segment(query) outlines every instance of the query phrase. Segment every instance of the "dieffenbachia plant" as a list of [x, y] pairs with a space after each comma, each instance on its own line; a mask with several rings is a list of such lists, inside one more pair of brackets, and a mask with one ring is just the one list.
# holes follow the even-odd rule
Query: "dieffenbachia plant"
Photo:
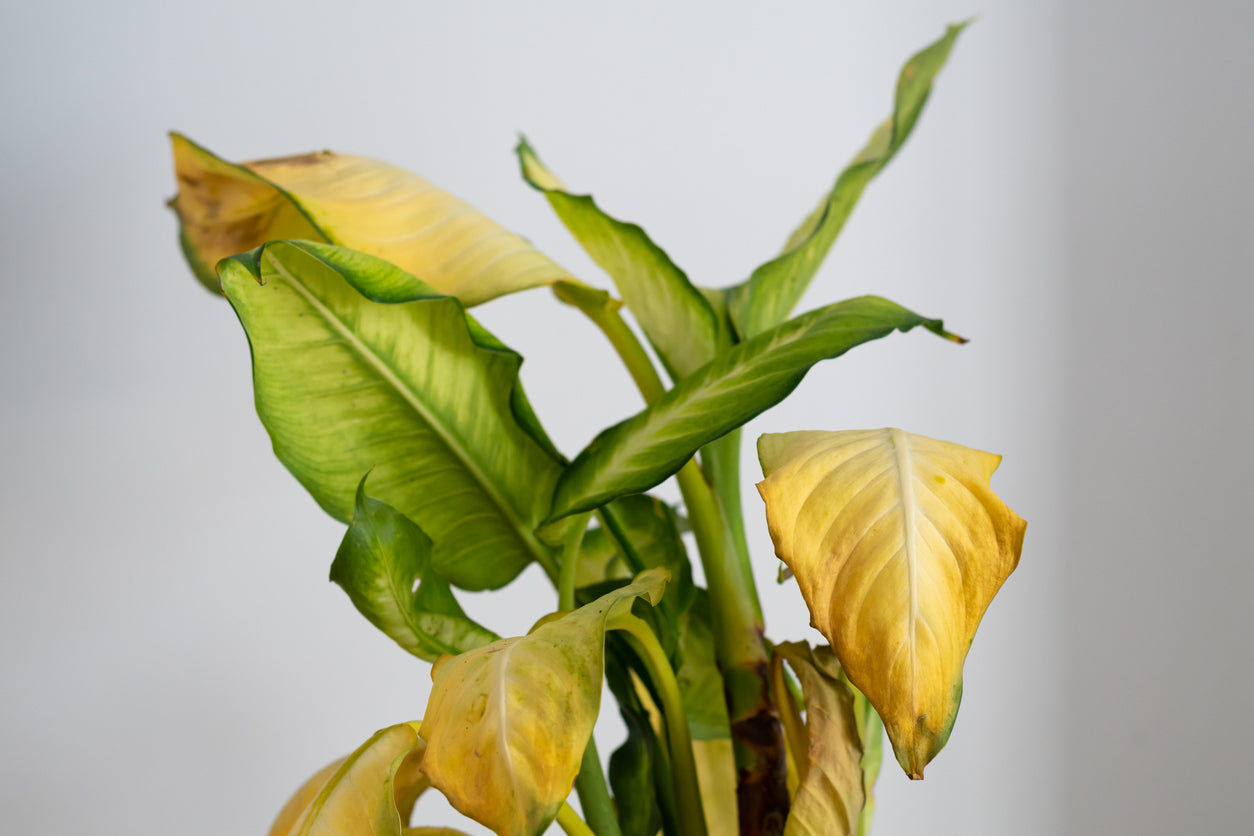
[[[791, 315], [866, 186], [908, 139], [961, 25], [909, 59], [898, 79], [893, 109], [776, 257], [730, 288], [698, 287], [641, 228], [606, 214], [590, 196], [570, 192], [524, 140], [516, 150], [523, 175], [612, 281], [614, 293], [585, 283], [517, 236], [422, 178], [381, 162], [327, 152], [233, 165], [178, 134], [173, 137], [182, 246], [195, 275], [232, 305], [251, 345], [256, 406], [277, 455], [326, 511], [349, 526], [329, 571], [357, 609], [413, 657], [433, 663], [431, 697], [421, 718], [384, 729], [309, 780], [282, 810], [271, 834], [430, 834], [456, 831], [409, 825], [415, 801], [429, 787], [443, 793], [458, 810], [502, 836], [532, 836], [556, 821], [567, 833], [609, 836], [867, 833], [885, 731], [900, 767], [916, 779], [946, 743], [959, 706], [964, 660], [983, 612], [1018, 561], [1025, 525], [988, 487], [999, 456], [893, 429], [768, 434], [757, 441], [764, 478], [758, 485], [777, 556], [786, 564], [826, 644], [767, 641], [743, 525], [739, 465], [742, 425], [787, 397], [814, 364], [876, 339], [917, 328], [957, 341], [940, 323], [877, 296], [851, 299]], [[522, 359], [471, 317], [468, 307], [539, 285], [592, 319], [620, 355], [647, 404], [567, 459], [545, 433], [518, 380]], [[556, 588], [555, 608], [526, 635], [502, 638], [462, 610], [454, 591], [500, 589], [536, 562]], [[592, 740], [605, 681], [616, 700], [628, 734], [605, 766]], [[683, 496], [682, 513], [647, 493], [673, 475]], [[708, 586], [695, 585], [684, 533], [690, 529]], [[660, 371], [621, 312], [625, 306], [653, 349]], [[566, 803], [574, 788], [583, 817]]]

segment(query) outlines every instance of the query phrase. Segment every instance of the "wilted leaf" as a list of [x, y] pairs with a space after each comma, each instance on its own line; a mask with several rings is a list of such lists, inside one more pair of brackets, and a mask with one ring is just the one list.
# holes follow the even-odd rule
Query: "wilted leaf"
[[545, 167], [524, 138], [516, 148], [524, 177], [529, 184], [544, 194], [562, 222], [588, 253], [609, 275], [673, 378], [688, 374], [712, 359], [719, 345], [719, 317], [705, 296], [648, 236], [641, 227], [614, 219], [600, 209], [591, 196], [570, 194], [555, 175]]
[[815, 625], [832, 644], [851, 682], [865, 694], [881, 715], [897, 758], [908, 775], [917, 778], [948, 739], [961, 698], [963, 661], [985, 610], [1018, 561], [1026, 523], [1000, 501], [988, 485], [1001, 457], [893, 429], [868, 431], [764, 434], [757, 445], [766, 479], [757, 485], [766, 503], [768, 524], [778, 556], [793, 570]]
[[349, 756], [326, 767], [306, 782], [287, 804], [270, 830], [270, 836], [400, 836], [417, 796], [429, 785], [417, 766], [423, 756], [424, 744], [410, 724], [400, 724], [379, 731]]
[[444, 657], [433, 667], [433, 685], [421, 731], [429, 746], [421, 768], [455, 808], [503, 836], [534, 836], [549, 824], [571, 789], [599, 710], [604, 662], [604, 636], [607, 622], [641, 596], [656, 604], [663, 592], [667, 572], [652, 570], [641, 574], [636, 581], [558, 619], [545, 622], [527, 636], [505, 639], [455, 657]]
[[372, 494], [412, 520], [435, 542], [434, 568], [453, 583], [467, 589], [495, 588], [507, 583], [533, 559], [552, 564], [551, 552], [533, 533], [545, 514], [562, 464], [523, 397], [517, 375], [522, 360], [469, 317], [456, 299], [436, 294], [412, 276], [382, 260], [331, 245], [302, 242], [273, 242], [258, 250], [221, 262], [222, 286], [246, 330], [251, 347], [257, 410], [273, 441], [276, 455], [334, 518], [349, 520], [359, 479], [370, 470]]
[[330, 579], [341, 586], [364, 616], [407, 651], [430, 662], [445, 654], [455, 654], [487, 644], [500, 638], [470, 619], [459, 605], [448, 584], [431, 566], [432, 542], [416, 524], [390, 506], [365, 495], [365, 477], [358, 487], [354, 515], [330, 570]]
[[895, 155], [910, 134], [930, 93], [933, 80], [943, 66], [964, 24], [950, 26], [942, 38], [911, 57], [901, 71], [896, 91], [893, 115], [874, 132], [865, 147], [841, 173], [831, 191], [790, 237], [779, 257], [758, 267], [747, 281], [730, 290], [729, 311], [738, 333], [745, 339], [749, 339], [786, 320], [820, 266], [868, 183]]
[[594, 508], [616, 497], [647, 490], [678, 471], [700, 447], [741, 425], [783, 399], [797, 386], [814, 363], [837, 356], [863, 343], [918, 326], [952, 339], [939, 320], [926, 319], [884, 298], [865, 296], [830, 305], [798, 317], [754, 339], [723, 351], [709, 364], [678, 382], [676, 386], [640, 413], [600, 433], [573, 461], [558, 482], [551, 519]]
[[255, 248], [268, 241], [295, 238], [330, 242], [378, 256], [416, 275], [442, 293], [455, 296], [471, 306], [500, 295], [573, 277], [521, 238], [505, 230], [464, 202], [416, 175], [387, 163], [328, 151], [238, 164], [229, 163], [177, 133], [171, 135], [179, 191], [172, 204], [180, 218], [183, 249], [196, 275], [214, 291], [219, 287], [212, 268], [220, 259]]
[[810, 649], [803, 641], [779, 644], [774, 649], [796, 672], [804, 695], [807, 748], [794, 754], [802, 770], [801, 780], [785, 827], [785, 836], [852, 836], [856, 831], [864, 799], [860, 760], [862, 755], [853, 707], [853, 694], [839, 679], [840, 667], [829, 648]]
[[883, 747], [884, 727], [881, 719], [869, 700], [850, 683], [842, 671], [842, 681], [853, 691], [854, 701], [854, 714], [862, 751], [861, 766], [863, 787], [865, 799], [858, 823], [858, 836], [866, 836], [870, 833], [875, 807], [874, 787], [880, 773], [883, 759]]

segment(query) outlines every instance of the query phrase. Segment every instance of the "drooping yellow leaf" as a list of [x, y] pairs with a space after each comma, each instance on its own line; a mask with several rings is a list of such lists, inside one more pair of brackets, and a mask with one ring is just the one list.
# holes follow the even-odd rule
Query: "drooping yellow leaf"
[[796, 671], [804, 695], [806, 750], [796, 753], [797, 762], [804, 761], [803, 774], [785, 827], [784, 836], [850, 836], [856, 832], [865, 797], [860, 762], [862, 753], [855, 719], [852, 692], [839, 679], [840, 667], [829, 647], [812, 650], [803, 641], [778, 644], [773, 650]]
[[329, 779], [343, 764], [347, 758], [343, 757], [332, 762], [309, 778], [285, 804], [270, 829], [269, 836], [287, 836], [292, 830], [293, 826]]
[[196, 275], [213, 290], [219, 289], [213, 268], [219, 260], [277, 239], [308, 239], [347, 246], [388, 260], [445, 294], [459, 297], [468, 307], [517, 290], [574, 278], [520, 237], [504, 229], [466, 203], [412, 173], [380, 161], [327, 151], [233, 165], [180, 135], [171, 134], [179, 191], [172, 203], [180, 219], [183, 249]]
[[270, 836], [400, 836], [418, 797], [430, 784], [419, 769], [425, 745], [411, 724], [400, 724], [380, 730], [349, 756], [332, 763], [308, 780], [285, 805], [270, 830]]
[[444, 793], [454, 807], [502, 836], [532, 836], [547, 827], [570, 792], [599, 711], [604, 663], [604, 636], [607, 622], [641, 596], [656, 604], [662, 594], [668, 573], [656, 568], [639, 574], [635, 581], [561, 617], [541, 622], [528, 636], [504, 639], [457, 656], [443, 656], [432, 669], [433, 685], [421, 729], [428, 747], [421, 767], [435, 787]]
[[415, 828], [406, 828], [403, 832], [403, 836], [466, 836], [465, 832], [449, 827], [417, 827]]
[[883, 719], [898, 761], [909, 776], [921, 779], [924, 767], [946, 743], [961, 699], [963, 662], [980, 620], [998, 589], [1018, 563], [1026, 523], [1000, 501], [988, 485], [1001, 457], [893, 429], [865, 431], [766, 434], [758, 442], [765, 479], [757, 485], [766, 503], [768, 524], [778, 556], [792, 569], [810, 611], [812, 623], [831, 643], [851, 682], [865, 694]]

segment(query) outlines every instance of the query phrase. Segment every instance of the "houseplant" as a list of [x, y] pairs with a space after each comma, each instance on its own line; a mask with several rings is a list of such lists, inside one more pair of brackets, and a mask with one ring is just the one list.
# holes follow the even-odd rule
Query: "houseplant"
[[[962, 25], [908, 60], [898, 80], [893, 110], [776, 257], [730, 289], [698, 288], [638, 226], [619, 221], [562, 184], [524, 139], [516, 149], [523, 176], [612, 280], [620, 298], [579, 280], [522, 239], [415, 175], [372, 160], [326, 152], [233, 165], [178, 134], [173, 137], [181, 243], [194, 274], [233, 306], [251, 345], [257, 408], [280, 459], [328, 512], [349, 525], [330, 572], [361, 613], [412, 655], [434, 664], [432, 694], [420, 721], [387, 727], [310, 779], [283, 808], [271, 833], [423, 833], [407, 826], [418, 795], [433, 786], [468, 816], [502, 834], [536, 834], [555, 820], [570, 834], [867, 833], [885, 730], [901, 767], [914, 778], [945, 744], [960, 701], [962, 664], [981, 615], [1018, 560], [1025, 524], [988, 489], [997, 456], [895, 430], [774, 433], [757, 440], [771, 537], [828, 645], [769, 642], [755, 588], [740, 504], [740, 426], [787, 396], [813, 364], [894, 332], [918, 327], [958, 342], [941, 324], [879, 297], [854, 298], [789, 318], [868, 182], [891, 160], [911, 133]], [[548, 437], [518, 382], [519, 357], [466, 313], [479, 302], [542, 285], [597, 324], [620, 356], [649, 406], [605, 431], [569, 461]], [[554, 608], [526, 636], [502, 638], [464, 614], [452, 590], [500, 589], [534, 562], [557, 588]], [[629, 731], [605, 766], [591, 738], [605, 680]], [[677, 510], [646, 492], [674, 474], [684, 501]], [[683, 530], [690, 528], [708, 588], [695, 585]], [[621, 311], [631, 312], [663, 368], [659, 371]], [[574, 784], [584, 817], [565, 802]]]

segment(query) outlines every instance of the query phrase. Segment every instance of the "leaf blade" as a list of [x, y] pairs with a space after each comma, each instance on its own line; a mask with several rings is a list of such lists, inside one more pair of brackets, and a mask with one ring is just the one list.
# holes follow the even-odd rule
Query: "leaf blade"
[[[412, 765], [422, 758], [423, 742], [410, 724], [398, 724], [378, 731], [350, 755], [324, 768], [302, 786], [284, 808], [270, 830], [270, 836], [400, 836], [413, 802], [426, 786], [426, 779]], [[307, 799], [295, 816], [294, 811]]]
[[[468, 589], [496, 588], [508, 582], [532, 560], [551, 560], [550, 552], [532, 533], [548, 509], [548, 494], [560, 470], [560, 459], [519, 419], [519, 356], [503, 346], [467, 316], [458, 300], [436, 294], [388, 262], [329, 245], [306, 242], [273, 242], [253, 252], [221, 262], [222, 285], [247, 334], [251, 346], [257, 409], [280, 459], [331, 516], [348, 521], [361, 475], [373, 468], [372, 485], [377, 497], [417, 523], [436, 543], [435, 570], [455, 584]], [[403, 284], [415, 290], [412, 302], [380, 305], [362, 295]]]
[[645, 410], [598, 435], [564, 471], [557, 485], [550, 519], [594, 508], [619, 496], [644, 491], [676, 472], [700, 447], [751, 419], [790, 394], [814, 363], [837, 356], [858, 345], [900, 331], [921, 327], [951, 339], [940, 320], [927, 319], [880, 297], [865, 296], [830, 305], [798, 317], [747, 342], [740, 343], [719, 354], [711, 363], [684, 379]]
[[358, 611], [405, 650], [422, 659], [433, 662], [441, 655], [459, 653], [496, 641], [499, 637], [470, 619], [460, 607], [447, 582], [431, 566], [433, 543], [418, 526], [391, 506], [365, 495], [365, 476], [358, 487], [354, 514], [330, 569], [330, 579], [343, 588]]
[[524, 179], [531, 186], [544, 194], [560, 219], [593, 260], [609, 274], [628, 308], [632, 311], [672, 378], [677, 379], [692, 372], [711, 360], [718, 349], [720, 340], [719, 319], [707, 298], [651, 239], [640, 226], [617, 220], [600, 209], [590, 195], [572, 195], [566, 191], [560, 180], [546, 168], [525, 138], [520, 138], [516, 151]]
[[808, 745], [806, 750], [797, 753], [796, 758], [808, 758], [808, 768], [798, 788], [784, 831], [785, 836], [850, 836], [856, 832], [864, 800], [862, 771], [860, 765], [862, 753], [857, 730], [852, 693], [839, 679], [839, 665], [826, 647], [813, 650], [803, 641], [778, 644], [774, 650], [785, 659], [797, 674], [804, 696], [806, 711], [805, 728]]
[[767, 434], [758, 441], [765, 479], [759, 484], [776, 553], [792, 569], [816, 626], [830, 642], [851, 682], [866, 695], [883, 720], [899, 763], [910, 777], [921, 778], [924, 766], [942, 749], [953, 726], [961, 696], [963, 663], [978, 624], [994, 595], [1018, 563], [1026, 523], [993, 494], [988, 483], [1001, 457], [957, 445], [892, 430]]
[[745, 282], [731, 289], [729, 310], [734, 326], [743, 339], [751, 339], [787, 318], [810, 283], [871, 179], [891, 161], [910, 134], [930, 94], [932, 81], [943, 66], [957, 38], [967, 23], [948, 26], [945, 35], [910, 58], [902, 69], [895, 94], [893, 115], [877, 129], [862, 150], [839, 175], [832, 189], [819, 205], [790, 236], [781, 255], [757, 268]]
[[638, 576], [636, 581], [560, 618], [547, 620], [526, 636], [506, 639], [456, 657], [443, 657], [432, 670], [433, 686], [421, 729], [428, 748], [421, 768], [455, 808], [499, 834], [534, 835], [547, 826], [570, 791], [599, 710], [603, 672], [605, 623], [641, 596], [656, 604], [663, 592], [666, 571], [651, 570]]
[[179, 134], [171, 135], [179, 192], [171, 203], [179, 217], [184, 251], [198, 278], [213, 290], [218, 286], [210, 270], [219, 260], [274, 240], [300, 238], [344, 245], [383, 258], [471, 306], [505, 294], [574, 277], [520, 237], [504, 229], [469, 205], [415, 174], [380, 161], [327, 151], [233, 165]]

